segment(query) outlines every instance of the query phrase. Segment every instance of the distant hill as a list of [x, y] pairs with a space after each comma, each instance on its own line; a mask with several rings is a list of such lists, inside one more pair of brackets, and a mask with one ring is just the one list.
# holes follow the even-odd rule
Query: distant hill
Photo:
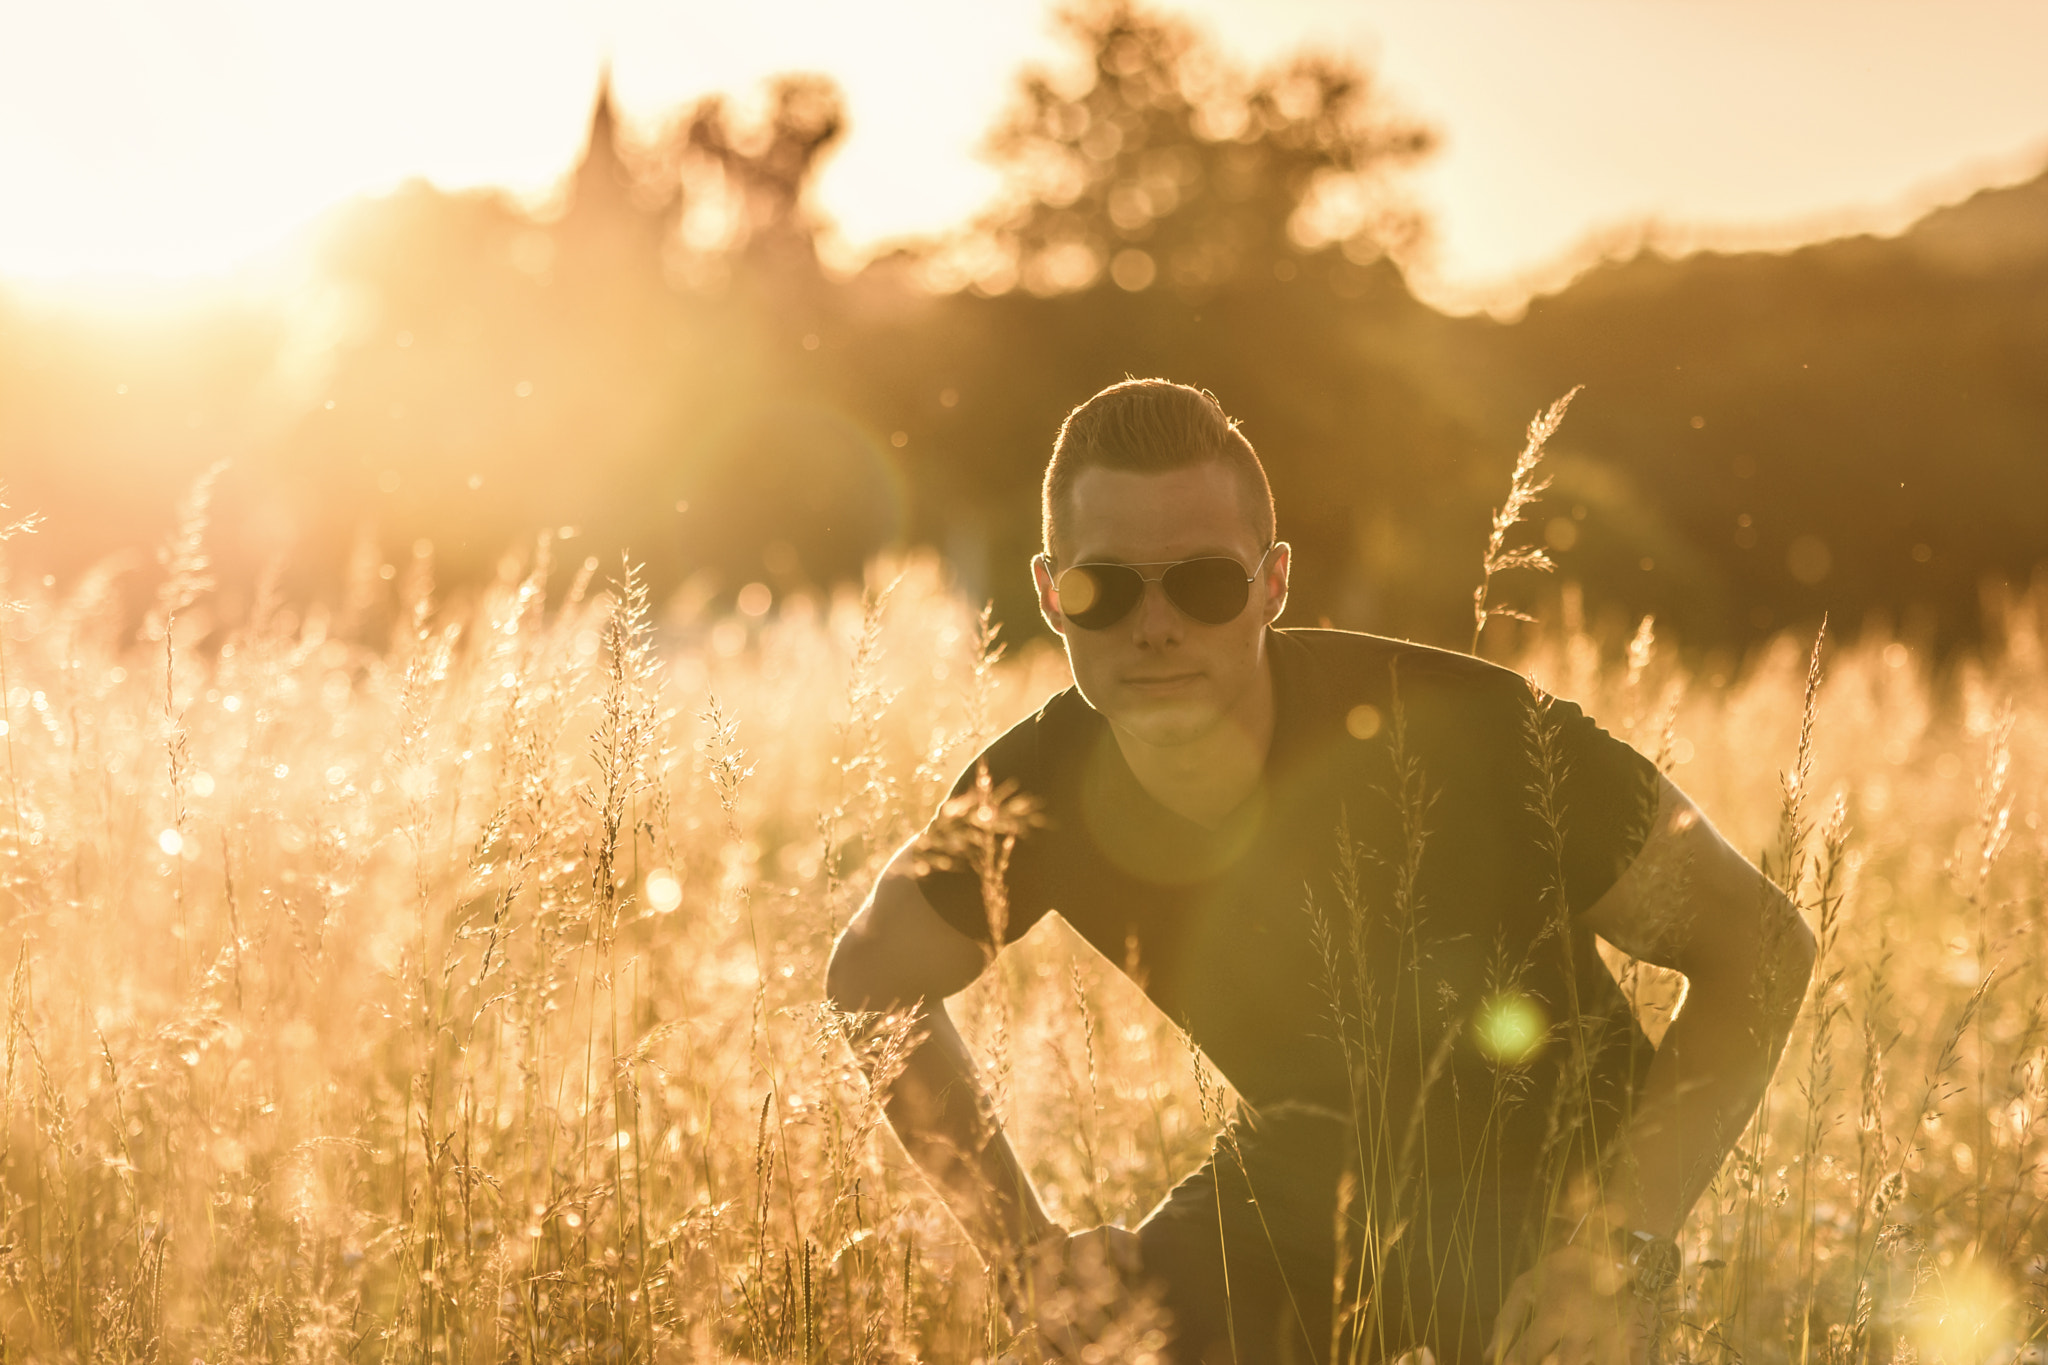
[[1652, 253], [1595, 269], [1507, 325], [1476, 319], [1458, 330], [1473, 362], [1474, 396], [1502, 427], [1577, 382], [1588, 385], [1558, 446], [1584, 458], [1565, 462], [1555, 500], [1604, 501], [1635, 518], [1588, 516], [1582, 541], [1564, 561], [1637, 610], [1656, 609], [1687, 637], [1732, 639], [1828, 608], [1842, 628], [1875, 611], [1905, 614], [1907, 627], [1948, 642], [1975, 632], [1981, 580], [2024, 582], [2048, 556], [2048, 175], [1931, 213], [1899, 237], [1852, 236], [1787, 253], [1698, 254], [1674, 261]]

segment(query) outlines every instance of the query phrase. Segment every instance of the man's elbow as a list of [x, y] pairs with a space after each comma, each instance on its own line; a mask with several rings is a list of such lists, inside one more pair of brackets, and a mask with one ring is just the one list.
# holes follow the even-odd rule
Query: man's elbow
[[1795, 903], [1773, 884], [1766, 882], [1768, 911], [1765, 923], [1759, 969], [1767, 988], [1763, 993], [1768, 1011], [1788, 1026], [1802, 1008], [1818, 954], [1817, 939]]
[[1751, 1018], [1751, 1027], [1777, 1034], [1789, 1029], [1803, 1003], [1817, 955], [1816, 940], [1796, 905], [1774, 884], [1750, 868], [1743, 879], [1731, 879], [1719, 904], [1726, 913], [1706, 916], [1701, 925], [1708, 930], [1693, 943], [1684, 960], [1674, 963], [1687, 979], [1687, 1001]]
[[898, 956], [874, 935], [862, 932], [858, 921], [840, 937], [828, 961], [825, 976], [825, 998], [832, 1008], [848, 1014], [888, 1014], [922, 993], [909, 989]]
[[874, 973], [853, 930], [841, 934], [828, 961], [825, 976], [825, 994], [827, 1002], [835, 1009], [850, 1013], [876, 1009]]
[[1794, 908], [1792, 942], [1787, 951], [1801, 988], [1802, 998], [1806, 984], [1810, 981], [1818, 957], [1818, 947], [1815, 935], [1803, 917]]

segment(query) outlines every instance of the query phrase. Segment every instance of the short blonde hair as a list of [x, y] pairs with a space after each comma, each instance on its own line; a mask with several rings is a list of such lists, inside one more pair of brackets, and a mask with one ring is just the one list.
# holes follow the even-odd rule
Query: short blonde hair
[[1249, 440], [1209, 391], [1159, 378], [1127, 380], [1105, 388], [1072, 410], [1062, 424], [1045, 471], [1042, 490], [1042, 533], [1046, 555], [1054, 558], [1057, 535], [1073, 483], [1083, 469], [1097, 467], [1140, 472], [1161, 472], [1190, 467], [1214, 460], [1228, 465], [1240, 484], [1248, 520], [1264, 545], [1273, 542], [1276, 524], [1275, 507], [1266, 474]]

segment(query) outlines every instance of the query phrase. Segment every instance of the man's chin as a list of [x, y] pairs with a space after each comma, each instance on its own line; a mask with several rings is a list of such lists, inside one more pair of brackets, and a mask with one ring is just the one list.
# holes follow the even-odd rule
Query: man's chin
[[1218, 709], [1206, 699], [1184, 698], [1141, 698], [1127, 699], [1108, 717], [1117, 727], [1145, 744], [1156, 747], [1168, 747], [1193, 742], [1212, 732], [1221, 719]]

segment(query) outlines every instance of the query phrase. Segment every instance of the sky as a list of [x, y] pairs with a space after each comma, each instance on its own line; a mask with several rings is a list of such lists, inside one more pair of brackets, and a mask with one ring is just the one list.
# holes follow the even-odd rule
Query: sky
[[[449, 188], [496, 184], [541, 202], [578, 155], [596, 82], [608, 62], [628, 122], [649, 129], [711, 90], [743, 96], [780, 70], [828, 71], [846, 90], [851, 130], [819, 182], [819, 201], [849, 259], [889, 239], [943, 230], [990, 201], [998, 182], [976, 152], [1025, 62], [1067, 63], [1043, 0], [755, 0], [63, 0], [0, 0], [0, 278], [46, 284], [223, 273], [276, 251], [329, 205], [419, 176]], [[1431, 256], [1411, 273], [1423, 295], [1449, 308], [1510, 308], [1532, 288], [1555, 287], [1593, 245], [1637, 241], [1649, 230], [1668, 245], [1784, 245], [1851, 229], [1898, 230], [1928, 206], [2033, 175], [2048, 161], [2048, 4], [1910, 0], [1183, 0], [1176, 5], [1245, 63], [1259, 64], [1311, 43], [1368, 59], [1401, 106], [1441, 129], [1444, 147], [1411, 184], [1436, 227]]]

